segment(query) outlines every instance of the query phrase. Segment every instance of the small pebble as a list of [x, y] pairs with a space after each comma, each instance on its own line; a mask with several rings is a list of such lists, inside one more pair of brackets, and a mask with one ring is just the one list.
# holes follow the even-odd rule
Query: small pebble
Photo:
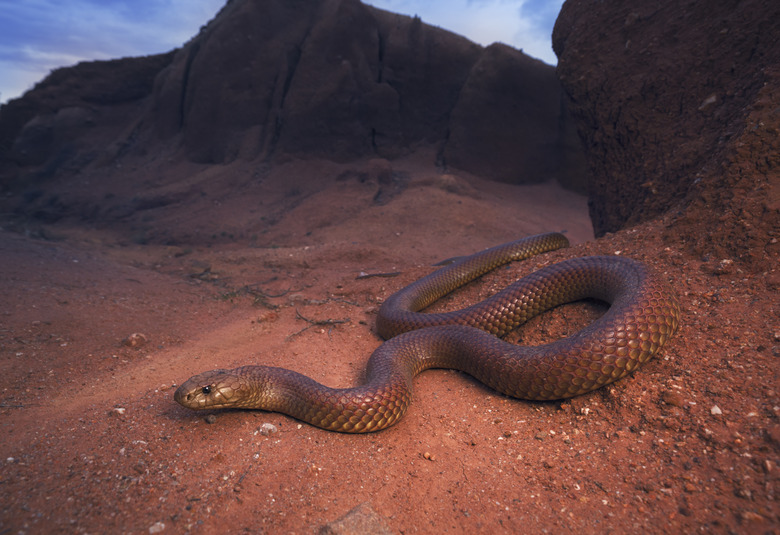
[[744, 511], [741, 515], [743, 521], [752, 522], [758, 522], [766, 520], [762, 515], [751, 511]]
[[258, 428], [257, 433], [258, 433], [264, 436], [268, 436], [278, 431], [277, 427], [270, 423], [264, 423]]
[[122, 341], [123, 345], [133, 348], [139, 348], [143, 346], [148, 342], [148, 338], [144, 334], [140, 333], [132, 333]]
[[264, 311], [259, 315], [255, 321], [257, 323], [268, 323], [276, 321], [278, 318], [278, 314], [273, 311]]
[[717, 275], [730, 274], [733, 270], [733, 266], [734, 262], [730, 259], [724, 259], [719, 262], [718, 266], [713, 269], [712, 272]]
[[389, 528], [386, 519], [378, 514], [371, 506], [368, 502], [359, 505], [350, 511], [344, 516], [337, 520], [321, 526], [318, 532], [324, 535], [368, 533], [376, 535], [389, 535], [394, 532]]
[[[765, 429], [766, 435], [769, 441], [775, 445], [780, 446], [780, 425], [773, 425], [775, 426], [770, 426]], [[776, 412], [780, 412], [780, 408], [777, 409]]]
[[722, 415], [722, 410], [716, 405], [714, 405], [711, 409], [710, 411], [712, 415]]
[[681, 396], [677, 393], [673, 391], [667, 391], [662, 394], [662, 399], [665, 404], [676, 407], [684, 407], [684, 401]]
[[208, 424], [212, 424], [216, 422], [218, 420], [217, 419], [216, 415], [211, 414], [204, 416], [204, 421]]
[[161, 522], [158, 522], [150, 526], [148, 530], [150, 534], [154, 534], [162, 532], [165, 528], [165, 524]]

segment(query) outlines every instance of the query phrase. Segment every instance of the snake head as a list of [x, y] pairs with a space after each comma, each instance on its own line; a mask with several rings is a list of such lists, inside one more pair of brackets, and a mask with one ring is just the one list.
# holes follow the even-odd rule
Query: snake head
[[178, 387], [174, 395], [174, 400], [184, 407], [196, 410], [209, 409], [238, 408], [245, 405], [241, 402], [245, 397], [242, 392], [245, 388], [244, 381], [240, 375], [235, 373], [235, 370], [220, 370], [210, 371], [194, 376]]

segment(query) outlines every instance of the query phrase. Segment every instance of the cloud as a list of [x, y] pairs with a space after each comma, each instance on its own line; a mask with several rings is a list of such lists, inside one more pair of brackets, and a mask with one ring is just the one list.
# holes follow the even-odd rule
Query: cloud
[[[182, 45], [199, 32], [199, 28], [215, 16], [226, 0], [0, 0], [0, 102], [18, 96], [55, 68], [74, 64], [80, 61], [162, 53]], [[424, 22], [455, 32], [483, 45], [498, 41], [506, 43], [550, 64], [557, 63], [551, 48], [552, 27], [563, 0], [363, 0], [367, 4], [398, 13], [420, 16]]]
[[84, 0], [27, 0], [23, 2], [0, 0], [0, 23], [3, 33], [0, 43], [5, 46], [17, 45], [50, 48], [59, 47], [81, 57], [113, 57], [125, 53], [152, 53], [163, 52], [180, 45], [196, 33], [199, 26], [207, 22], [223, 4], [225, 0], [171, 0], [165, 1], [141, 0], [137, 2]]
[[44, 77], [54, 68], [75, 64], [80, 61], [162, 53], [182, 45], [197, 33], [199, 28], [210, 20], [224, 4], [226, 0], [138, 0], [134, 1], [112, 0], [0, 0], [0, 70], [3, 74], [0, 83], [0, 102], [18, 96]]
[[522, 50], [527, 54], [553, 65], [558, 62], [552, 50], [551, 41], [552, 27], [564, 0], [367, 0], [363, 2], [383, 9], [408, 15], [417, 15], [426, 23], [441, 27], [462, 35], [473, 41], [486, 46], [494, 42], [501, 42]]

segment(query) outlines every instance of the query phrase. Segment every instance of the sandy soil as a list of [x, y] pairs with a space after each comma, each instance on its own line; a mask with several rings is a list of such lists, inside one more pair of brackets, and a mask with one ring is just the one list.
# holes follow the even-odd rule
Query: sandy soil
[[[593, 241], [585, 199], [554, 185], [506, 186], [463, 175], [444, 175], [410, 160], [394, 164], [394, 180], [385, 183], [359, 173], [342, 173], [339, 181], [317, 181], [319, 162], [291, 162], [261, 180], [209, 195], [207, 201], [173, 204], [147, 214], [141, 239], [136, 228], [88, 228], [74, 224], [28, 229], [28, 234], [1, 230], [0, 370], [4, 378], [0, 417], [4, 437], [0, 449], [0, 533], [101, 533], [316, 532], [360, 505], [376, 514], [370, 529], [402, 533], [464, 532], [585, 533], [777, 533], [780, 436], [777, 362], [780, 355], [777, 292], [780, 280], [778, 272], [750, 273], [728, 258], [693, 258], [663, 237], [662, 220]], [[681, 329], [658, 357], [625, 381], [564, 403], [529, 403], [500, 396], [466, 376], [450, 371], [430, 371], [417, 378], [414, 404], [402, 422], [385, 431], [360, 437], [327, 432], [278, 414], [247, 411], [214, 412], [215, 420], [179, 407], [171, 398], [176, 385], [202, 370], [253, 363], [290, 367], [333, 387], [355, 385], [371, 352], [382, 343], [372, 329], [377, 308], [385, 297], [430, 271], [434, 262], [530, 234], [565, 229], [575, 246], [496, 271], [447, 299], [440, 306], [452, 310], [481, 299], [541, 265], [587, 254], [619, 254], [641, 259], [663, 273], [677, 290], [685, 312]], [[525, 325], [514, 339], [530, 345], [573, 333], [604, 310], [598, 303], [580, 303], [559, 308]], [[397, 277], [356, 278], [361, 274], [397, 272]], [[180, 245], [159, 245], [173, 235]], [[277, 430], [264, 435], [266, 422]]]

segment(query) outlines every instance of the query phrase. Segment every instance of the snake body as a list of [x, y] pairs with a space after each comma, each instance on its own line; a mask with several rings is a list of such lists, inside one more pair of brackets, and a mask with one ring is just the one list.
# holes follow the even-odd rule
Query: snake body
[[[389, 297], [378, 310], [377, 331], [387, 341], [370, 356], [363, 386], [341, 389], [330, 388], [289, 369], [264, 366], [246, 366], [230, 370], [214, 370], [193, 377], [179, 387], [173, 396], [178, 403], [192, 409], [244, 408], [281, 412], [327, 430], [354, 433], [376, 431], [392, 426], [403, 416], [412, 400], [412, 378], [428, 368], [451, 368], [466, 372], [497, 391], [520, 399], [539, 400], [562, 399], [582, 394], [622, 378], [653, 356], [677, 329], [681, 309], [666, 283], [643, 264], [620, 256], [599, 256], [576, 258], [547, 266], [521, 279], [486, 300], [459, 311], [433, 314], [418, 312], [437, 299], [498, 266], [569, 245], [565, 237], [554, 232], [507, 243], [459, 260], [421, 279]], [[513, 345], [499, 338], [527, 320], [560, 304], [591, 297], [610, 303], [610, 309], [596, 321], [570, 337], [543, 345], [526, 347]]]

